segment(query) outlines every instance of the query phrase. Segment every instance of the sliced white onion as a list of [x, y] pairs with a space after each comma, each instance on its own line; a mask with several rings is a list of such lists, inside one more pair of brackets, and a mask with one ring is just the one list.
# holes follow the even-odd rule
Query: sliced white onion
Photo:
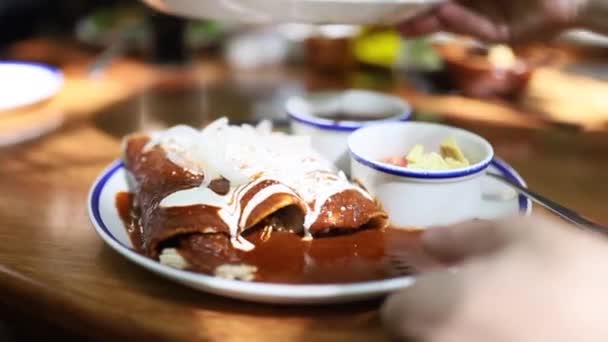
[[273, 129], [273, 125], [271, 121], [269, 120], [264, 120], [257, 124], [256, 129], [258, 133], [268, 135], [266, 134], [271, 134]]
[[227, 145], [233, 141], [239, 141], [239, 135], [235, 133], [233, 127], [229, 126], [227, 118], [222, 118], [213, 122], [201, 131], [195, 150], [195, 154], [205, 165], [206, 174], [204, 183], [207, 185], [213, 180], [221, 176], [227, 179], [235, 186], [246, 183], [248, 179], [247, 175], [243, 173], [235, 167], [234, 163], [228, 160]]
[[199, 132], [190, 126], [183, 125], [179, 125], [160, 132], [153, 132], [149, 134], [150, 140], [144, 147], [143, 152], [146, 152], [158, 145], [162, 145], [164, 147], [172, 145], [177, 146], [181, 149], [185, 149], [186, 150], [194, 146], [199, 135]]

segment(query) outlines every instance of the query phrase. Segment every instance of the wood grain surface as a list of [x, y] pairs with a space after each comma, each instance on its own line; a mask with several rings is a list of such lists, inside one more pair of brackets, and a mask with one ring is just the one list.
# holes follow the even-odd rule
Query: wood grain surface
[[[380, 301], [342, 305], [308, 307], [263, 305], [232, 300], [199, 292], [174, 284], [130, 263], [107, 247], [95, 233], [86, 213], [86, 198], [90, 185], [101, 170], [119, 154], [121, 136], [131, 130], [172, 124], [178, 117], [189, 123], [201, 124], [222, 113], [210, 113], [200, 105], [200, 97], [216, 82], [232, 81], [215, 99], [228, 108], [241, 98], [233, 94], [244, 94], [234, 76], [226, 67], [212, 59], [195, 63], [189, 73], [169, 72], [128, 59], [117, 61], [102, 79], [90, 80], [81, 74], [92, 55], [75, 47], [47, 41], [30, 41], [15, 47], [12, 53], [17, 57], [28, 58], [28, 51], [39, 49], [35, 56], [61, 66], [68, 77], [68, 85], [47, 109], [62, 110], [65, 119], [60, 127], [45, 136], [21, 144], [0, 148], [0, 304], [85, 335], [104, 338], [121, 337], [156, 340], [264, 341], [373, 341], [389, 340], [382, 330], [377, 311]], [[487, 106], [486, 118], [477, 116], [469, 119], [460, 115], [445, 115], [442, 120], [479, 132], [491, 140], [499, 154], [520, 171], [532, 187], [604, 223], [608, 223], [608, 184], [605, 179], [608, 162], [608, 140], [605, 132], [588, 133], [547, 127], [540, 123], [510, 113], [504, 121]], [[334, 80], [315, 80], [312, 76], [288, 70], [260, 71], [259, 79], [271, 79], [280, 86], [285, 80], [301, 82], [305, 88], [323, 88]], [[425, 96], [395, 86], [393, 92], [413, 94], [422, 103]], [[161, 83], [172, 91], [150, 92]], [[183, 91], [194, 84], [196, 91]], [[35, 108], [42, 113], [45, 108]]]

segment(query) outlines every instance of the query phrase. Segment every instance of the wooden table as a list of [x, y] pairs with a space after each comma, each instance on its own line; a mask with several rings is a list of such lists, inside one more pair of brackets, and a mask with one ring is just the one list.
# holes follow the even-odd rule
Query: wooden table
[[[316, 79], [307, 73], [273, 69], [245, 75], [234, 74], [221, 63], [213, 61], [195, 63], [193, 72], [187, 74], [155, 68], [127, 59], [117, 61], [102, 79], [90, 80], [82, 73], [91, 54], [72, 46], [46, 41], [31, 41], [16, 46], [12, 53], [25, 58], [34, 49], [36, 58], [60, 62], [68, 77], [67, 88], [44, 108], [64, 111], [65, 121], [58, 130], [37, 140], [0, 149], [0, 301], [4, 306], [40, 322], [48, 322], [83, 336], [107, 338], [122, 337], [187, 340], [250, 341], [326, 340], [363, 341], [386, 341], [377, 313], [379, 301], [334, 306], [290, 307], [263, 305], [231, 300], [191, 290], [163, 279], [129, 262], [104, 245], [91, 226], [85, 209], [87, 191], [100, 170], [118, 156], [121, 135], [139, 127], [173, 122], [178, 118], [199, 124], [220, 113], [208, 114], [200, 103], [200, 96], [213, 88], [218, 102], [211, 107], [239, 108], [235, 89], [252, 80], [271, 80], [278, 85], [295, 82], [309, 88], [323, 87], [333, 84], [332, 78]], [[545, 127], [538, 123], [519, 118], [515, 121], [477, 118], [472, 120], [448, 115], [444, 120], [479, 132], [491, 140], [499, 154], [520, 171], [532, 187], [604, 223], [608, 223], [608, 184], [605, 179], [608, 162], [608, 140], [605, 132], [584, 133]], [[159, 84], [171, 85], [172, 91], [161, 93], [149, 90]], [[395, 84], [394, 92], [411, 91]], [[224, 85], [221, 92], [212, 86], [219, 83]], [[46, 110], [38, 108], [41, 117]]]

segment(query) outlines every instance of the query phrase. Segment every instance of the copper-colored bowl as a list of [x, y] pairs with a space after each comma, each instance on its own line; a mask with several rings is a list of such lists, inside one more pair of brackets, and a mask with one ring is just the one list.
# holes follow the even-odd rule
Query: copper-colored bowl
[[525, 60], [520, 58], [517, 62], [514, 67], [506, 69], [497, 68], [491, 63], [483, 50], [456, 44], [439, 46], [438, 49], [443, 58], [445, 64], [445, 68], [453, 84], [460, 92], [466, 96], [481, 98], [493, 98], [512, 99], [518, 97], [526, 87], [532, 75], [534, 69], [533, 65]]
[[345, 37], [339, 38], [312, 37], [306, 40], [306, 45], [307, 61], [309, 65], [318, 70], [326, 72], [342, 72], [351, 70], [355, 67], [356, 63], [352, 50], [352, 45], [351, 38]]

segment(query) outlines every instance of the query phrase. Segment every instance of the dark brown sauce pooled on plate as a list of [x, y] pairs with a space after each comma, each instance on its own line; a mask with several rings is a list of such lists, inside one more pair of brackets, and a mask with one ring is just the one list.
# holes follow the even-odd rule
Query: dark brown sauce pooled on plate
[[[391, 228], [384, 229], [366, 229], [344, 234], [319, 237], [309, 241], [303, 240], [300, 235], [289, 231], [274, 231], [269, 234], [262, 229], [255, 229], [243, 237], [257, 246], [251, 251], [247, 252], [233, 248], [227, 234], [192, 234], [180, 237], [174, 243], [182, 257], [188, 261], [191, 271], [209, 274], [219, 265], [243, 263], [257, 267], [255, 281], [264, 282], [300, 284], [314, 284], [347, 283], [387, 279], [421, 272], [438, 266], [437, 262], [423, 252], [419, 240], [420, 233]], [[133, 204], [133, 196], [128, 193], [118, 193], [116, 199], [116, 205], [130, 237], [135, 250], [142, 252], [143, 246], [140, 213]], [[184, 207], [188, 213], [196, 215], [197, 206]], [[401, 257], [401, 267], [396, 267], [395, 260], [391, 255]]]
[[132, 243], [134, 249], [139, 253], [143, 253], [143, 232], [140, 220], [141, 213], [139, 209], [134, 206], [134, 194], [127, 192], [119, 192], [116, 196], [116, 205], [120, 217], [124, 225]]

